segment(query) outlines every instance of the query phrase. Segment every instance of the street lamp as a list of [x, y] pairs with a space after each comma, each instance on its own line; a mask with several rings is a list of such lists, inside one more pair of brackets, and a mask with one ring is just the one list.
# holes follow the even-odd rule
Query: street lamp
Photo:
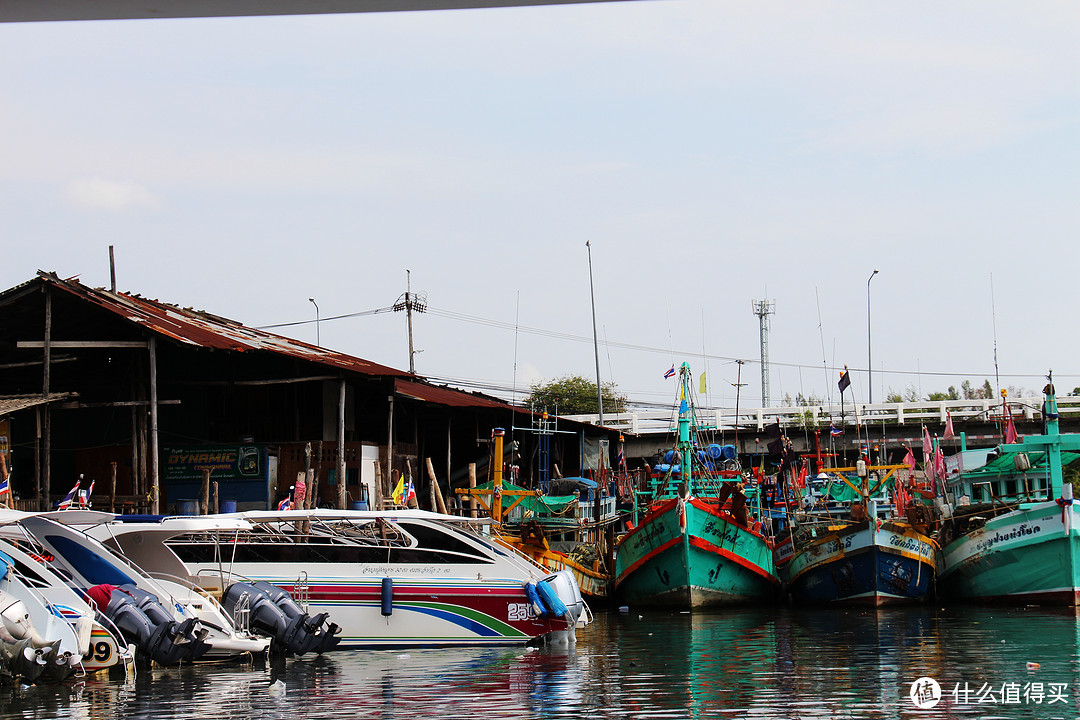
[[316, 312], [316, 319], [317, 339], [316, 346], [321, 347], [320, 323], [319, 312], [319, 307], [314, 298], [309, 298], [309, 301], [315, 306]]
[[871, 331], [871, 305], [870, 284], [874, 276], [880, 272], [876, 268], [872, 273], [867, 282], [867, 316], [868, 338], [868, 403], [872, 405], [872, 354]]

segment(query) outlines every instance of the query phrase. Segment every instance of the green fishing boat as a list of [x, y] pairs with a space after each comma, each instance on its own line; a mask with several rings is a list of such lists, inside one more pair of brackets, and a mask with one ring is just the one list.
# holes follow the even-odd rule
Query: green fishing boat
[[633, 526], [616, 545], [616, 592], [622, 601], [635, 605], [689, 608], [771, 601], [778, 594], [779, 582], [774, 570], [772, 542], [762, 533], [761, 524], [750, 517], [746, 493], [738, 471], [734, 448], [707, 443], [702, 433], [707, 429], [698, 421], [693, 402], [690, 366], [683, 362], [679, 372], [677, 436], [668, 462], [655, 467], [646, 489], [636, 492]]
[[1072, 485], [1063, 481], [1062, 462], [1079, 457], [1063, 451], [1080, 450], [1080, 435], [1059, 433], [1056, 397], [1052, 383], [1043, 388], [1046, 396], [1043, 406], [1045, 433], [999, 446], [990, 462], [982, 468], [962, 474], [950, 483], [951, 494], [957, 501], [948, 505], [951, 515], [943, 527], [944, 567], [939, 578], [939, 587], [946, 597], [959, 600], [1076, 606], [1080, 600], [1080, 519], [1073, 501]]

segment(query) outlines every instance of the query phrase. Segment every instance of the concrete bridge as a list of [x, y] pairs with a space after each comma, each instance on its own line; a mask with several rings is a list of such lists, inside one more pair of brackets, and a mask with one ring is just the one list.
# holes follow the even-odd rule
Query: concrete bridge
[[[861, 446], [876, 448], [875, 461], [900, 462], [908, 445], [921, 450], [924, 426], [933, 438], [942, 436], [950, 414], [957, 438], [943, 443], [946, 455], [960, 450], [962, 432], [967, 448], [992, 447], [1002, 442], [1006, 420], [1010, 414], [1020, 435], [1042, 433], [1042, 396], [1010, 399], [1005, 410], [1000, 401], [975, 400], [806, 406], [739, 409], [737, 416], [733, 408], [698, 408], [698, 419], [713, 428], [714, 442], [737, 445], [741, 458], [759, 456], [766, 452], [767, 427], [778, 421], [798, 453], [814, 452], [816, 431], [823, 449], [853, 458]], [[604, 426], [623, 432], [627, 457], [654, 463], [656, 455], [671, 448], [678, 415], [672, 410], [651, 410], [604, 415]], [[1080, 397], [1058, 396], [1061, 432], [1080, 432]], [[596, 424], [599, 419], [596, 415], [572, 415], [569, 419]], [[843, 429], [843, 435], [831, 436], [831, 426]]]

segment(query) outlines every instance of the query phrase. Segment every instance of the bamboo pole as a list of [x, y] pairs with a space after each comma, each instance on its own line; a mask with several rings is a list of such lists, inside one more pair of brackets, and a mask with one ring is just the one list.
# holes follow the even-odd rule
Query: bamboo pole
[[337, 483], [338, 505], [339, 509], [347, 509], [347, 478], [345, 452], [345, 425], [346, 403], [346, 380], [342, 378], [339, 387], [337, 456]]
[[157, 375], [157, 339], [155, 335], [151, 335], [149, 341], [150, 383], [150, 464], [151, 486], [151, 513], [156, 515], [159, 511], [160, 495], [159, 456], [158, 380]]
[[110, 463], [110, 474], [111, 478], [110, 491], [110, 512], [115, 512], [115, 503], [118, 471], [117, 469], [118, 465], [115, 461]]
[[426, 463], [430, 481], [433, 489], [432, 491], [438, 512], [444, 514], [448, 514], [447, 507], [435, 474], [431, 458], [427, 458]]
[[215, 480], [212, 484], [212, 506], [213, 514], [217, 514], [220, 512], [219, 489], [219, 482]]
[[208, 514], [209, 507], [210, 483], [211, 470], [205, 467], [202, 471], [202, 487], [200, 493], [200, 514], [204, 515]]
[[382, 469], [381, 461], [377, 459], [374, 461], [376, 497], [375, 502], [372, 506], [375, 509], [381, 510], [385, 509], [385, 501], [388, 496], [388, 492], [385, 487]]
[[[474, 491], [477, 485], [476, 463], [468, 463], [468, 479], [470, 491]], [[471, 494], [468, 496], [469, 508], [469, 517], [474, 519], [477, 518], [476, 496]]]

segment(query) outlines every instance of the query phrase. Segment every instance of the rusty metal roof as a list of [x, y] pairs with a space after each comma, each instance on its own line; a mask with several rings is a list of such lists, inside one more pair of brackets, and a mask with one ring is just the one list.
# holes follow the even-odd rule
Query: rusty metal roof
[[527, 411], [496, 399], [452, 388], [436, 386], [414, 381], [395, 379], [395, 392], [400, 395], [414, 399], [454, 407], [477, 407], [519, 411], [523, 413]]
[[116, 314], [157, 334], [187, 345], [240, 352], [265, 351], [340, 369], [369, 375], [395, 377], [409, 377], [407, 372], [275, 334], [245, 326], [238, 322], [202, 311], [177, 306], [129, 294], [85, 286], [76, 279], [63, 280], [53, 273], [38, 272], [42, 281]]

